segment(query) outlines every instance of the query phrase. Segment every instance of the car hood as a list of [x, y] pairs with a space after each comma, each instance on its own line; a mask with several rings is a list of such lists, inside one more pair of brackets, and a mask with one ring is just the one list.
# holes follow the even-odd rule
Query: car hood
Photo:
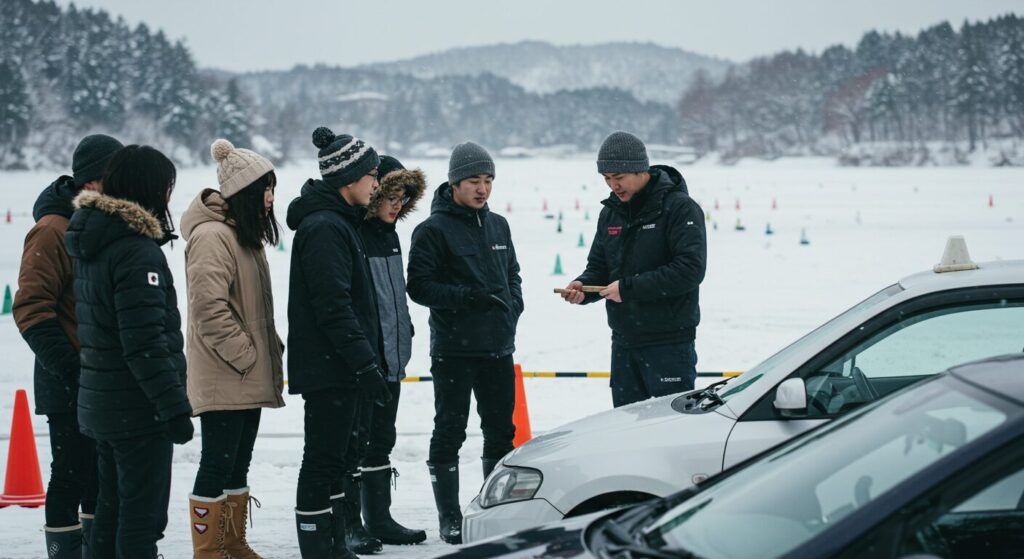
[[611, 511], [601, 511], [548, 524], [535, 528], [515, 533], [488, 539], [462, 548], [452, 553], [437, 556], [446, 559], [474, 559], [491, 558], [520, 559], [526, 557], [542, 559], [579, 559], [595, 557], [586, 550], [583, 541], [584, 530], [595, 520], [608, 515]]
[[567, 450], [575, 456], [589, 448], [605, 449], [618, 447], [617, 443], [630, 441], [649, 440], [649, 434], [657, 431], [659, 426], [678, 423], [690, 433], [699, 434], [701, 424], [715, 422], [722, 418], [714, 412], [699, 414], [684, 414], [673, 409], [671, 403], [681, 395], [676, 394], [644, 401], [598, 413], [563, 425], [532, 439], [509, 454], [503, 462], [508, 465], [531, 465], [552, 460]]

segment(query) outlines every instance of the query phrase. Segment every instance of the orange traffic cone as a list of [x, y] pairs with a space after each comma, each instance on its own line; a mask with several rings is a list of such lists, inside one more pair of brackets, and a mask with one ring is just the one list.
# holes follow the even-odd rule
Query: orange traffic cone
[[4, 492], [0, 497], [0, 507], [15, 505], [26, 507], [37, 507], [45, 505], [45, 497], [35, 443], [26, 390], [17, 390], [10, 439]]
[[513, 422], [515, 426], [515, 434], [513, 442], [514, 447], [518, 447], [532, 438], [529, 416], [526, 398], [521, 365], [516, 363], [514, 367], [515, 373], [515, 399], [513, 415]]
[[10, 224], [11, 222], [12, 224], [12, 213], [10, 209], [8, 209], [6, 215], [6, 223]]

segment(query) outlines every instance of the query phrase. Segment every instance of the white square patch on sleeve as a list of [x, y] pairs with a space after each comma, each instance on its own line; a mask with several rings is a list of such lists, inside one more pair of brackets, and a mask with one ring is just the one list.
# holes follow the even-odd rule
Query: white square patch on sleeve
[[160, 285], [159, 281], [159, 277], [158, 273], [154, 272], [150, 272], [148, 275], [148, 283], [153, 286], [158, 286]]

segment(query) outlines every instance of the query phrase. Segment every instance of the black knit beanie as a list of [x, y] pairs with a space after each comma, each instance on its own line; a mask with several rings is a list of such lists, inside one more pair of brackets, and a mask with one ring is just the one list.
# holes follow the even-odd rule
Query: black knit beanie
[[379, 178], [382, 179], [391, 172], [398, 170], [404, 170], [405, 168], [399, 160], [394, 157], [387, 155], [380, 155], [380, 163], [378, 167]]
[[88, 182], [101, 179], [105, 168], [114, 153], [124, 147], [122, 143], [113, 137], [101, 133], [87, 136], [81, 140], [73, 153], [72, 167], [74, 183], [78, 188]]
[[617, 131], [608, 136], [601, 145], [598, 156], [597, 167], [599, 173], [632, 173], [647, 172], [650, 167], [645, 145], [639, 138], [627, 132]]
[[467, 142], [456, 145], [450, 157], [448, 177], [449, 184], [453, 186], [464, 179], [483, 174], [495, 177], [495, 166], [492, 158], [485, 148], [473, 142]]
[[337, 136], [329, 129], [325, 127], [320, 127], [315, 130], [312, 135], [313, 144], [319, 149], [319, 168], [324, 181], [333, 188], [338, 188], [355, 182], [380, 165], [380, 159], [374, 148], [359, 139], [345, 134]]

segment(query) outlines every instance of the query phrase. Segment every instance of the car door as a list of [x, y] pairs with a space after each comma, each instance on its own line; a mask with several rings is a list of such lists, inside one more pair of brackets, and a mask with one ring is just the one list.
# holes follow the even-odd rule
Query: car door
[[808, 406], [801, 412], [784, 414], [774, 407], [775, 390], [770, 391], [743, 414], [730, 434], [723, 458], [723, 468], [727, 468], [751, 456], [858, 407], [958, 364], [988, 357], [1024, 351], [1024, 284], [953, 290], [918, 297], [891, 308], [854, 327], [830, 347], [810, 359], [787, 378], [802, 378], [806, 389]]

